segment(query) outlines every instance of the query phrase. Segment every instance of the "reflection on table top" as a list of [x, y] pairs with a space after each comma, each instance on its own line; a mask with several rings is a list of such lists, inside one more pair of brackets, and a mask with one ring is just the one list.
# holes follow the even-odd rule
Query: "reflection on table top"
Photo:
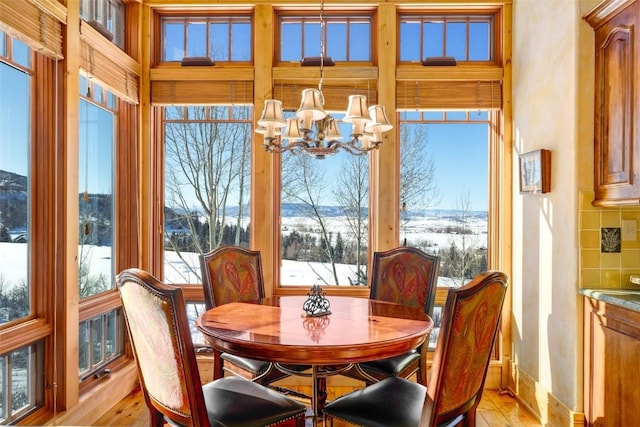
[[254, 358], [293, 364], [329, 364], [366, 361], [401, 354], [418, 346], [426, 339], [433, 326], [432, 320], [420, 309], [362, 298], [329, 296], [331, 315], [319, 317], [305, 317], [302, 308], [307, 296], [283, 296], [248, 302], [224, 304], [204, 313], [197, 319], [197, 326], [217, 350]]

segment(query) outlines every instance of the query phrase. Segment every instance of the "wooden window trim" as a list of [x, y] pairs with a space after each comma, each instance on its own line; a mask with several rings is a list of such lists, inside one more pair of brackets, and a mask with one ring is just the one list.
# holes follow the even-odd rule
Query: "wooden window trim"
[[[370, 39], [371, 61], [338, 61], [335, 66], [353, 66], [360, 67], [375, 66], [377, 63], [377, 52], [375, 48], [377, 41], [377, 17], [375, 8], [352, 8], [341, 6], [339, 9], [334, 7], [325, 7], [324, 16], [327, 22], [342, 17], [349, 17], [368, 18], [372, 34]], [[319, 11], [314, 8], [308, 8], [302, 11], [299, 7], [294, 10], [286, 7], [282, 7], [275, 9], [274, 30], [274, 48], [272, 54], [272, 60], [275, 67], [302, 67], [298, 62], [282, 61], [280, 57], [280, 50], [279, 48], [281, 36], [280, 31], [281, 23], [283, 19], [307, 18], [311, 19], [319, 16]], [[309, 67], [307, 68], [317, 69], [317, 67]]]
[[[429, 17], [462, 18], [468, 18], [484, 16], [493, 16], [493, 38], [491, 46], [494, 58], [488, 61], [461, 61], [459, 65], [463, 66], [467, 64], [491, 66], [499, 65], [503, 63], [503, 23], [504, 5], [486, 5], [466, 6], [463, 10], [456, 5], [450, 7], [418, 8], [399, 8], [397, 17], [398, 21], [398, 30], [400, 26], [401, 17], [412, 16], [419, 18]], [[398, 47], [397, 56], [397, 64], [409, 64], [409, 62], [400, 62], [400, 50]], [[398, 45], [400, 42], [400, 38], [398, 33]]]

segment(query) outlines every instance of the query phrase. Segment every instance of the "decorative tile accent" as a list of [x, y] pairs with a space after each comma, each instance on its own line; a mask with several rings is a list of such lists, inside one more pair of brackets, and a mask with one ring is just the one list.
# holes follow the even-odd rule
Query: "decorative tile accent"
[[621, 228], [617, 227], [605, 227], [601, 229], [601, 253], [621, 253]]
[[[621, 241], [621, 220], [636, 220], [640, 225], [640, 206], [606, 207], [593, 207], [592, 202], [595, 196], [594, 191], [579, 191], [579, 247], [580, 255], [579, 259], [580, 287], [607, 287], [616, 288], [629, 286], [629, 277], [633, 274], [640, 275], [640, 229], [636, 241]], [[603, 231], [608, 229], [613, 229], [616, 231]]]

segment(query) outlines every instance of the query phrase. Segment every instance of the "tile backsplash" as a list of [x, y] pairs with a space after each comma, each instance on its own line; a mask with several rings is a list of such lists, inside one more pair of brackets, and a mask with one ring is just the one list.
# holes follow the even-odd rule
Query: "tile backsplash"
[[591, 203], [594, 198], [594, 192], [580, 192], [580, 216], [579, 220], [580, 234], [580, 286], [584, 288], [594, 287], [621, 288], [630, 287], [629, 280], [630, 276], [640, 274], [640, 234], [636, 232], [635, 240], [625, 240], [626, 235], [621, 236], [622, 220], [634, 220], [640, 226], [640, 207], [630, 207], [608, 208], [593, 207]]

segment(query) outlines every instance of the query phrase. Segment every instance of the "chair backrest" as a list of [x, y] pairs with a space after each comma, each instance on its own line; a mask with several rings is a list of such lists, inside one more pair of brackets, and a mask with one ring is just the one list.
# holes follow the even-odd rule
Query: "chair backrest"
[[496, 271], [487, 271], [477, 276], [465, 286], [449, 289], [443, 312], [441, 327], [433, 359], [421, 425], [434, 426], [467, 415], [470, 410], [474, 414], [481, 397], [495, 339], [499, 329], [502, 308], [507, 289], [508, 278], [504, 273]]
[[206, 309], [232, 302], [252, 300], [261, 298], [265, 295], [261, 257], [260, 252], [251, 250], [236, 246], [222, 246], [207, 253], [199, 255], [205, 298]]
[[411, 247], [400, 247], [382, 252], [375, 252], [373, 257], [370, 298], [372, 299], [391, 302], [413, 307], [422, 307], [426, 314], [431, 316], [433, 312], [439, 268], [439, 257], [428, 254], [417, 248]]
[[123, 306], [124, 314], [136, 362], [141, 385], [147, 405], [151, 411], [152, 425], [159, 425], [163, 415], [181, 425], [209, 426], [203, 393], [187, 318], [182, 290], [178, 287], [163, 284], [147, 272], [137, 269], [126, 269], [117, 276], [117, 283]]

